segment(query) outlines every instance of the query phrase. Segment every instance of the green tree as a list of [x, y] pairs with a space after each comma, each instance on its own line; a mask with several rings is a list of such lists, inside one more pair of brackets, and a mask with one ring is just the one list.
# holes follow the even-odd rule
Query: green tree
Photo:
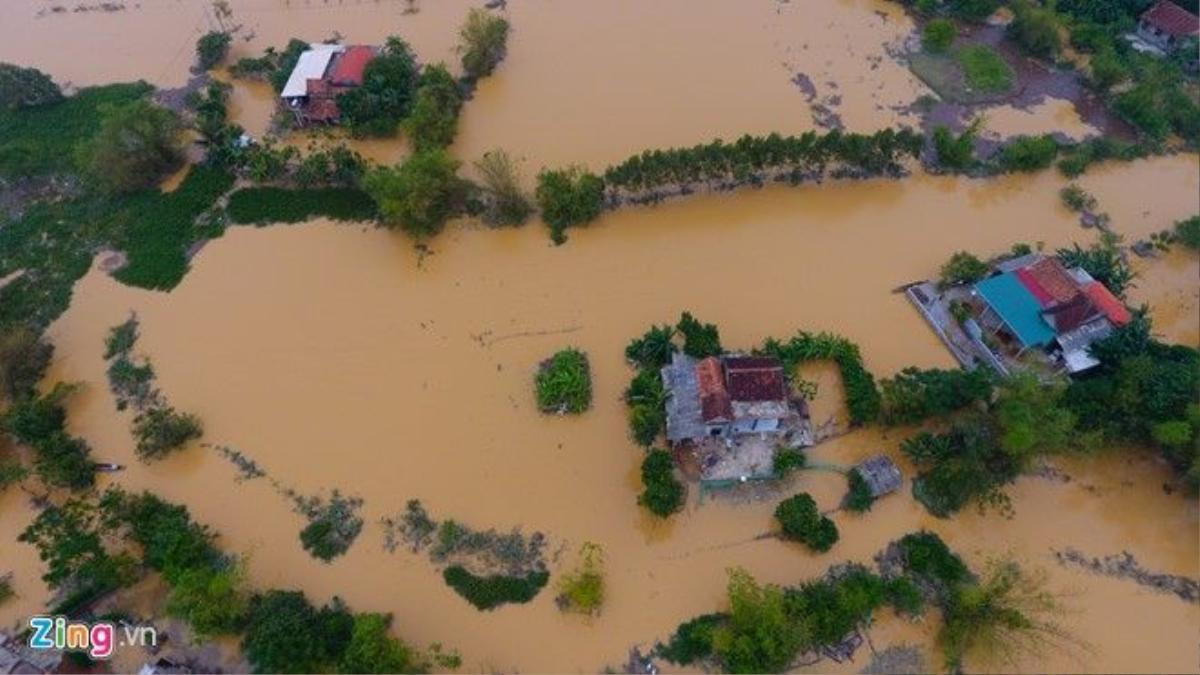
[[712, 630], [713, 650], [720, 659], [724, 670], [731, 673], [761, 673], [784, 672], [800, 648], [803, 637], [786, 614], [783, 589], [773, 585], [760, 585], [744, 570], [734, 569], [729, 571], [728, 596], [730, 608], [727, 622]]
[[587, 410], [590, 406], [592, 396], [590, 368], [586, 354], [574, 347], [559, 351], [541, 364], [535, 379], [536, 396], [539, 409], [545, 412], [553, 412], [578, 414]]
[[139, 413], [134, 419], [132, 431], [137, 442], [135, 450], [142, 461], [160, 459], [173, 451], [181, 448], [188, 442], [202, 436], [204, 430], [198, 417], [189, 413], [181, 413], [168, 406], [155, 406]]
[[505, 55], [509, 24], [506, 19], [479, 8], [472, 8], [468, 13], [466, 20], [460, 30], [460, 41], [458, 50], [461, 55], [465, 80], [472, 82], [490, 75]]
[[1000, 433], [999, 441], [1002, 449], [1011, 456], [1018, 466], [1027, 466], [1032, 456], [1055, 452], [1067, 448], [1076, 435], [1074, 415], [1060, 405], [1062, 387], [1043, 385], [1033, 373], [1015, 373], [1001, 381], [993, 411]]
[[220, 568], [204, 566], [179, 570], [172, 575], [170, 592], [166, 604], [166, 612], [170, 615], [186, 621], [198, 639], [207, 640], [220, 635], [238, 634], [244, 625], [249, 608], [249, 595], [244, 587], [244, 571], [240, 565], [231, 564]]
[[0, 109], [13, 109], [44, 105], [63, 100], [62, 92], [49, 76], [34, 68], [27, 68], [8, 63], [0, 62]]
[[224, 31], [212, 31], [199, 38], [196, 44], [196, 53], [198, 66], [202, 70], [210, 70], [221, 62], [227, 55], [232, 39], [231, 33]]
[[804, 543], [811, 549], [818, 552], [828, 551], [837, 541], [839, 537], [836, 525], [827, 517], [821, 515], [816, 506], [815, 500], [808, 493], [800, 493], [781, 502], [775, 510], [775, 518], [780, 524], [784, 538]]
[[1132, 284], [1135, 275], [1119, 248], [1120, 237], [1106, 232], [1101, 234], [1100, 241], [1085, 249], [1075, 242], [1070, 249], [1061, 248], [1056, 251], [1056, 256], [1061, 263], [1068, 268], [1081, 267], [1091, 276], [1102, 284], [1118, 297], [1124, 297], [1126, 291]]
[[638, 503], [660, 518], [665, 518], [682, 509], [685, 502], [686, 492], [685, 486], [674, 475], [675, 464], [671, 455], [667, 450], [656, 449], [648, 452], [642, 462], [641, 472], [643, 491], [638, 498]]
[[909, 366], [896, 375], [881, 382], [882, 401], [881, 420], [888, 425], [913, 424], [934, 416], [943, 416], [977, 402], [989, 400], [993, 385], [991, 374], [987, 369], [962, 370], [922, 369]]
[[1054, 58], [1061, 50], [1061, 40], [1059, 32], [1059, 19], [1052, 5], [1048, 6], [1038, 6], [1027, 0], [1014, 0], [1011, 6], [1014, 13], [1014, 19], [1009, 27], [1009, 32], [1023, 49], [1031, 55], [1044, 58]]
[[580, 562], [575, 569], [563, 575], [559, 582], [560, 594], [557, 601], [560, 609], [591, 615], [597, 614], [603, 605], [605, 594], [605, 586], [603, 570], [603, 551], [600, 546], [592, 542], [586, 542], [581, 546], [579, 554]]
[[862, 512], [869, 511], [874, 501], [870, 486], [856, 467], [847, 473], [848, 491], [843, 501], [845, 508], [851, 511]]
[[1160, 107], [1158, 94], [1160, 85], [1149, 82], [1142, 82], [1115, 97], [1113, 107], [1120, 116], [1151, 139], [1160, 141], [1166, 138], [1171, 130], [1170, 120]]
[[933, 135], [933, 141], [937, 162], [943, 168], [951, 171], [960, 172], [969, 170], [977, 164], [974, 154], [974, 143], [979, 127], [978, 119], [961, 134], [957, 136], [945, 125], [935, 127]]
[[937, 53], [947, 52], [956, 36], [956, 30], [953, 23], [946, 19], [934, 19], [927, 23], [922, 34], [922, 42], [925, 49], [930, 52]]
[[550, 227], [553, 241], [557, 244], [565, 243], [565, 228], [585, 224], [599, 216], [603, 208], [604, 180], [576, 165], [562, 170], [544, 170], [538, 174], [535, 195], [544, 220]]
[[650, 369], [655, 371], [671, 362], [672, 356], [678, 349], [673, 341], [676, 330], [674, 326], [666, 325], [653, 326], [642, 336], [631, 341], [625, 349], [625, 356], [627, 360], [642, 369]]
[[677, 331], [684, 337], [683, 353], [694, 358], [701, 358], [720, 355], [724, 351], [720, 341], [718, 328], [713, 324], [700, 322], [689, 312], [684, 311], [676, 327]]
[[1200, 214], [1186, 219], [1176, 222], [1174, 226], [1174, 235], [1183, 245], [1193, 249], [1200, 249]]
[[103, 108], [99, 131], [92, 139], [81, 146], [79, 156], [82, 165], [95, 181], [104, 189], [115, 192], [128, 192], [156, 185], [164, 175], [178, 167], [183, 160], [180, 139], [182, 128], [177, 116], [171, 111], [142, 99], [125, 104]]
[[965, 284], [972, 284], [986, 277], [990, 269], [988, 265], [970, 252], [960, 251], [953, 254], [940, 270], [939, 282], [942, 287]]
[[109, 553], [101, 534], [101, 515], [94, 501], [80, 498], [72, 498], [60, 505], [52, 505], [41, 511], [31, 524], [18, 536], [18, 541], [37, 547], [40, 558], [47, 568], [41, 578], [51, 587], [93, 593], [115, 589], [131, 581], [134, 573], [134, 560], [125, 553]]
[[416, 153], [449, 146], [455, 137], [458, 117], [462, 102], [457, 83], [442, 64], [425, 67], [421, 74], [413, 107], [404, 124]]
[[980, 22], [987, 18], [996, 11], [1000, 4], [999, 0], [946, 0], [945, 5], [948, 11], [953, 15], [966, 20]]
[[399, 227], [415, 238], [422, 239], [435, 235], [443, 229], [447, 221], [459, 212], [464, 196], [464, 187], [456, 172], [460, 164], [443, 150], [438, 149], [416, 154], [397, 167], [380, 167], [372, 170], [364, 177], [364, 187], [379, 206], [380, 214], [385, 225]]
[[1128, 69], [1111, 47], [1096, 52], [1091, 58], [1089, 64], [1092, 83], [1102, 91], [1106, 91], [1128, 79], [1130, 74]]
[[352, 638], [355, 619], [336, 601], [333, 607], [314, 608], [301, 591], [270, 590], [252, 598], [242, 645], [246, 657], [257, 673], [312, 673], [332, 670], [341, 660]]
[[418, 72], [415, 58], [408, 44], [398, 37], [393, 36], [388, 38], [380, 54], [368, 63], [363, 72], [363, 85], [349, 90], [339, 95], [337, 102], [343, 121], [355, 136], [390, 136], [394, 134], [401, 122], [410, 112], [418, 84]]
[[40, 334], [27, 325], [15, 325], [0, 332], [0, 395], [11, 401], [23, 395], [32, 393], [49, 364], [53, 351], [53, 346], [44, 340]]
[[521, 225], [532, 215], [535, 209], [529, 197], [521, 186], [521, 179], [517, 162], [501, 148], [484, 154], [474, 165], [482, 180], [486, 203], [483, 215], [485, 222], [494, 225]]
[[417, 656], [410, 647], [390, 634], [391, 614], [363, 613], [354, 616], [353, 625], [349, 642], [341, 659], [338, 670], [343, 673], [410, 673], [422, 671]]
[[1049, 133], [1041, 136], [1025, 136], [1015, 139], [1004, 146], [999, 153], [998, 160], [1001, 166], [1007, 171], [1032, 172], [1050, 167], [1057, 156], [1059, 149], [1057, 141]]

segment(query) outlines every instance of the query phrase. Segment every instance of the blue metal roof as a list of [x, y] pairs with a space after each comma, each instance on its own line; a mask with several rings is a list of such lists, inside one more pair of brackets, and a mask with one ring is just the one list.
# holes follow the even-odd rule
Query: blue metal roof
[[1042, 317], [1042, 308], [1037, 298], [1028, 290], [1015, 273], [1009, 272], [980, 281], [975, 287], [979, 294], [992, 310], [996, 312], [1010, 330], [1024, 346], [1043, 346], [1050, 343], [1055, 337], [1055, 333]]

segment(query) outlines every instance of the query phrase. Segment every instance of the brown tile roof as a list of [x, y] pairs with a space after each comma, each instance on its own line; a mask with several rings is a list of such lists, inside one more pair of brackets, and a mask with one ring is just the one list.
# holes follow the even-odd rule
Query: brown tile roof
[[1102, 314], [1085, 294], [1078, 293], [1069, 301], [1044, 310], [1043, 315], [1049, 324], [1060, 334], [1073, 330]]
[[304, 115], [308, 120], [313, 121], [327, 122], [337, 120], [340, 116], [340, 111], [335, 101], [331, 99], [319, 99], [310, 101], [305, 107], [303, 111]]
[[1051, 304], [1064, 303], [1070, 301], [1080, 293], [1079, 285], [1076, 281], [1066, 270], [1056, 258], [1047, 257], [1025, 268], [1026, 272], [1051, 299]]
[[701, 408], [701, 418], [706, 422], [732, 419], [733, 415], [730, 395], [726, 388], [720, 361], [715, 357], [709, 357], [699, 361], [695, 367], [699, 388]]
[[1200, 18], [1174, 3], [1167, 0], [1161, 0], [1143, 14], [1141, 20], [1155, 27], [1170, 35], [1181, 37], [1200, 34]]
[[725, 360], [726, 384], [730, 397], [735, 401], [780, 401], [786, 399], [786, 384], [781, 363], [776, 359], [764, 357], [732, 357]]

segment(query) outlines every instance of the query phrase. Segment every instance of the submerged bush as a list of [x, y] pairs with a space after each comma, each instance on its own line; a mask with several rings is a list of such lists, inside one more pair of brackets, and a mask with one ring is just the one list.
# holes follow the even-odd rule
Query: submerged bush
[[581, 547], [579, 554], [581, 562], [577, 568], [561, 577], [559, 585], [560, 593], [557, 602], [561, 610], [592, 615], [598, 613], [604, 601], [605, 587], [603, 572], [603, 552], [599, 545], [586, 541]]
[[471, 82], [490, 75], [505, 55], [509, 24], [503, 17], [494, 15], [483, 9], [473, 8], [468, 11], [467, 19], [459, 31], [460, 41], [458, 49], [462, 56], [462, 63], [465, 79]]
[[167, 406], [149, 408], [135, 416], [132, 430], [136, 443], [135, 450], [140, 459], [145, 460], [161, 459], [172, 451], [180, 448], [189, 441], [201, 437], [203, 430], [200, 421], [195, 415], [177, 412], [174, 408]]
[[837, 541], [839, 537], [836, 525], [827, 517], [821, 515], [812, 497], [806, 493], [800, 493], [780, 503], [775, 512], [775, 517], [781, 526], [784, 538], [804, 543], [811, 549], [818, 552], [828, 551]]
[[334, 187], [293, 189], [276, 187], [253, 187], [237, 190], [230, 195], [227, 212], [232, 222], [242, 224], [296, 223], [319, 217], [342, 221], [371, 221], [378, 217], [377, 206], [369, 194], [356, 188]]
[[509, 576], [499, 575], [477, 576], [457, 564], [444, 569], [443, 578], [447, 585], [478, 609], [484, 611], [493, 609], [507, 603], [523, 604], [532, 600], [545, 585], [549, 578], [549, 573], [544, 571], [534, 571], [522, 576]]
[[922, 33], [922, 44], [926, 50], [935, 53], [941, 53], [948, 50], [956, 35], [956, 31], [953, 23], [945, 19], [934, 19], [927, 23]]
[[535, 379], [536, 395], [539, 409], [545, 412], [580, 414], [590, 407], [592, 394], [590, 369], [586, 353], [574, 348], [569, 348], [560, 351], [541, 364]]
[[686, 495], [686, 488], [674, 475], [675, 464], [671, 455], [667, 450], [656, 449], [647, 453], [641, 466], [641, 477], [644, 488], [638, 499], [638, 503], [660, 518], [665, 518], [678, 511], [683, 507]]
[[551, 236], [555, 243], [560, 244], [566, 241], [565, 230], [569, 227], [585, 224], [598, 217], [603, 207], [604, 180], [576, 165], [565, 169], [555, 170], [544, 170], [538, 174], [536, 196], [543, 219], [551, 229]]
[[843, 501], [845, 508], [851, 511], [862, 512], [869, 511], [875, 499], [869, 485], [858, 469], [854, 468], [847, 473], [848, 491]]
[[219, 31], [214, 31], [204, 34], [196, 43], [197, 64], [201, 70], [210, 70], [221, 62], [227, 54], [233, 37], [229, 32]]

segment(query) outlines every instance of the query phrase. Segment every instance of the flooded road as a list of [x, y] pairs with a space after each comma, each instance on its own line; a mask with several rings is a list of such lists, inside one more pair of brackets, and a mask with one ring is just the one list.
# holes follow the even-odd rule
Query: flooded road
[[[1162, 493], [1167, 471], [1150, 458], [1121, 452], [1096, 459], [1060, 462], [1071, 483], [1028, 476], [1013, 488], [1016, 518], [966, 513], [946, 522], [932, 519], [906, 495], [887, 498], [865, 516], [837, 515], [843, 541], [824, 557], [778, 541], [748, 541], [769, 528], [775, 499], [746, 503], [692, 494], [687, 511], [666, 524], [655, 523], [634, 504], [640, 451], [627, 440], [621, 392], [631, 374], [620, 357], [625, 342], [652, 322], [670, 320], [684, 308], [720, 325], [726, 345], [747, 347], [800, 328], [837, 330], [861, 344], [868, 367], [883, 376], [906, 365], [951, 366], [950, 357], [894, 287], [931, 274], [953, 250], [1002, 251], [1015, 241], [1043, 241], [1048, 248], [1088, 236], [1056, 202], [1062, 179], [1050, 173], [986, 182], [934, 177], [747, 192], [607, 215], [556, 249], [538, 227], [492, 232], [465, 224], [450, 228], [419, 266], [410, 242], [388, 232], [320, 223], [263, 229], [236, 228], [201, 252], [186, 280], [169, 295], [121, 287], [95, 269], [80, 283], [71, 309], [49, 331], [58, 348], [51, 379], [86, 383], [70, 407], [70, 428], [90, 440], [101, 459], [130, 465], [118, 481], [189, 505], [196, 517], [221, 532], [223, 547], [247, 554], [254, 584], [301, 587], [320, 600], [338, 594], [358, 609], [395, 612], [399, 632], [418, 643], [439, 641], [462, 649], [466, 670], [591, 671], [622, 660], [629, 646], [664, 637], [680, 620], [721, 607], [725, 568], [739, 564], [765, 580], [791, 584], [842, 560], [866, 561], [889, 540], [921, 526], [935, 529], [976, 562], [1007, 551], [1050, 572], [1056, 590], [1071, 591], [1069, 623], [1092, 648], [1025, 663], [1026, 669], [1181, 670], [1194, 665], [1200, 608], [1131, 584], [1055, 566], [1051, 550], [1071, 546], [1100, 557], [1130, 549], [1148, 569], [1196, 577], [1197, 519], [1195, 502]], [[607, 554], [611, 595], [600, 618], [584, 620], [559, 614], [549, 588], [530, 604], [480, 614], [448, 589], [424, 557], [383, 551], [379, 518], [397, 513], [408, 498], [420, 498], [432, 512], [477, 526], [545, 531], [552, 551], [573, 551], [584, 539], [601, 543]], [[196, 447], [149, 467], [132, 457], [127, 417], [116, 413], [104, 379], [103, 336], [132, 309], [142, 318], [141, 349], [151, 356], [171, 404], [202, 416], [208, 442], [233, 446], [256, 460], [271, 477], [308, 495], [337, 489], [364, 497], [368, 527], [348, 555], [327, 566], [308, 557], [298, 544], [302, 518], [263, 480], [237, 483], [235, 469], [214, 452]], [[1151, 182], [1162, 192], [1148, 215], [1132, 193], [1115, 193], [1105, 205], [1115, 216], [1154, 230], [1197, 208], [1194, 158], [1175, 157], [1101, 169], [1090, 182]], [[531, 380], [538, 361], [567, 343], [587, 350], [594, 370], [595, 408], [578, 419], [545, 418], [534, 409]], [[864, 430], [817, 448], [818, 461], [846, 465], [874, 451], [895, 454], [901, 434]], [[22, 600], [0, 610], [4, 624], [16, 621], [41, 598], [32, 551], [20, 546], [14, 559]], [[835, 473], [805, 472], [788, 489], [812, 491], [823, 508], [834, 507], [846, 487]], [[888, 616], [872, 631], [877, 648], [900, 639], [928, 644], [935, 624], [911, 625]], [[1, 523], [7, 541], [30, 515], [10, 493]], [[836, 407], [836, 386], [822, 390], [820, 406]]]
[[[50, 379], [84, 383], [70, 406], [70, 430], [88, 439], [98, 459], [129, 465], [115, 480], [188, 505], [195, 517], [221, 533], [223, 548], [246, 555], [253, 584], [301, 588], [321, 602], [339, 594], [356, 609], [394, 612], [398, 632], [417, 645], [437, 641], [462, 650], [465, 671], [593, 671], [623, 661], [630, 646], [663, 638], [683, 619], [722, 607], [726, 568], [741, 565], [763, 580], [793, 584], [846, 559], [866, 562], [890, 540], [922, 526], [936, 530], [974, 563], [1007, 551], [1050, 572], [1054, 589], [1072, 592], [1069, 625], [1091, 648], [1024, 661], [1023, 670], [1176, 671], [1195, 669], [1200, 608], [1132, 584], [1056, 566], [1051, 550], [1071, 546], [1096, 557], [1130, 550], [1147, 569], [1196, 577], [1199, 521], [1195, 502], [1161, 490], [1170, 474], [1152, 458], [1129, 452], [1055, 462], [1071, 481], [1027, 476], [1013, 487], [1015, 518], [967, 513], [946, 522], [930, 518], [906, 493], [885, 499], [866, 515], [836, 515], [843, 540], [826, 556], [756, 535], [771, 529], [774, 503], [690, 495], [687, 511], [658, 524], [635, 504], [641, 451], [628, 440], [621, 393], [631, 375], [620, 356], [628, 339], [686, 309], [720, 326], [726, 346], [746, 348], [799, 329], [838, 331], [861, 345], [867, 366], [882, 377], [908, 365], [951, 367], [951, 356], [894, 287], [931, 276], [954, 250], [996, 255], [1018, 241], [1052, 248], [1093, 238], [1059, 202], [1063, 178], [1048, 172], [980, 181], [919, 175], [906, 180], [767, 189], [628, 210], [605, 216], [554, 248], [540, 224], [498, 232], [459, 222], [438, 238], [424, 259], [397, 233], [326, 223], [260, 229], [236, 228], [201, 250], [184, 282], [169, 295], [124, 288], [95, 268], [77, 287], [71, 308], [48, 332], [57, 349]], [[466, 162], [497, 146], [525, 159], [527, 179], [543, 166], [582, 162], [597, 169], [637, 151], [750, 133], [806, 131], [833, 112], [850, 130], [867, 131], [917, 121], [905, 110], [926, 89], [886, 53], [911, 38], [912, 24], [892, 3], [871, 0], [729, 3], [512, 2], [509, 57], [465, 107], [453, 153]], [[409, 498], [420, 498], [433, 514], [478, 526], [545, 531], [566, 564], [585, 539], [602, 544], [608, 559], [609, 602], [595, 620], [560, 615], [549, 587], [531, 603], [480, 614], [447, 588], [425, 557], [385, 552], [379, 518], [397, 514]], [[80, 85], [141, 77], [165, 87], [184, 83], [194, 40], [212, 26], [199, 0], [143, 0], [117, 12], [53, 12], [47, 0], [10, 0], [0, 6], [0, 60], [18, 60]], [[257, 461], [272, 478], [306, 495], [338, 490], [364, 498], [365, 531], [346, 556], [328, 565], [311, 559], [298, 545], [302, 519], [264, 479], [236, 482], [236, 470], [216, 453], [196, 445], [161, 463], [145, 466], [132, 455], [128, 416], [116, 412], [104, 378], [103, 337], [132, 310], [142, 318], [141, 341], [172, 404], [204, 419], [207, 442], [234, 447]], [[298, 37], [372, 43], [399, 32], [424, 60], [457, 62], [452, 47], [468, 2], [419, 2], [416, 15], [394, 1], [235, 0], [235, 59]], [[1200, 176], [1195, 155], [1095, 168], [1080, 180], [1130, 241], [1200, 211]], [[1161, 333], [1196, 343], [1197, 255], [1179, 250], [1146, 265], [1133, 298], [1153, 303]], [[566, 344], [587, 350], [593, 367], [595, 408], [577, 419], [546, 418], [534, 409], [531, 378], [539, 361]], [[32, 517], [25, 494], [13, 489], [0, 496], [0, 570], [14, 569], [18, 598], [0, 607], [0, 626], [15, 624], [45, 603], [36, 553], [12, 540]], [[1088, 132], [1072, 110], [1052, 101], [1029, 112], [1005, 109], [988, 118], [995, 133]], [[846, 466], [874, 452], [895, 453], [903, 434], [870, 430], [844, 436], [813, 451], [819, 461]], [[237, 84], [231, 115], [255, 135], [266, 131], [274, 98], [267, 84]], [[929, 646], [937, 621], [913, 624], [883, 615], [871, 632], [877, 648], [904, 640]], [[784, 491], [810, 490], [824, 509], [837, 504], [846, 486], [835, 473], [805, 472]], [[355, 148], [383, 163], [405, 156], [403, 140], [356, 142]], [[837, 383], [820, 377], [819, 416], [837, 410]], [[845, 670], [859, 670], [870, 656], [865, 648]]]

